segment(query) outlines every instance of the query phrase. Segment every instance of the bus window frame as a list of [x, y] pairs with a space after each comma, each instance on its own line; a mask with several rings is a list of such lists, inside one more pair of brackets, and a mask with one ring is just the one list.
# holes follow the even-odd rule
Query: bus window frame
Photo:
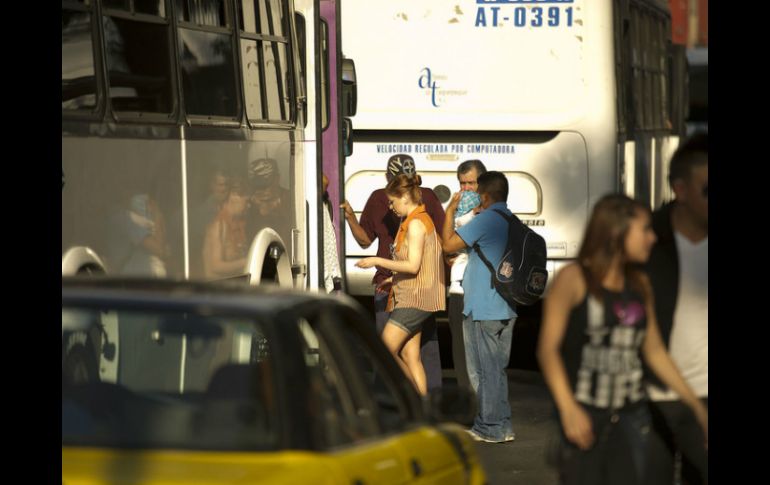
[[[668, 93], [671, 74], [669, 67], [665, 61], [670, 41], [670, 21], [665, 12], [647, 2], [636, 0], [628, 2], [628, 17], [629, 35], [627, 63], [623, 67], [624, 73], [628, 73], [631, 85], [631, 102], [626, 113], [626, 132], [632, 139], [634, 133], [663, 133], [675, 131], [673, 126], [667, 126], [666, 121], [672, 123], [668, 98]], [[660, 65], [655, 65], [655, 59], [665, 59]]]
[[320, 19], [319, 35], [321, 56], [321, 80], [323, 87], [321, 90], [322, 100], [321, 115], [322, 113], [321, 126], [321, 131], [325, 132], [330, 125], [331, 115], [330, 103], [331, 95], [330, 91], [331, 79], [329, 73], [329, 29], [328, 22], [324, 19]]
[[[175, 19], [172, 29], [174, 36], [174, 68], [177, 72], [177, 83], [176, 90], [178, 91], [180, 111], [184, 119], [189, 125], [240, 127], [245, 116], [245, 104], [239, 45], [240, 41], [237, 37], [237, 19], [235, 9], [231, 0], [224, 0], [225, 12], [224, 17], [225, 27], [208, 25], [185, 20], [179, 15], [179, 11], [175, 5], [171, 10]], [[181, 80], [181, 59], [179, 55], [179, 29], [185, 29], [189, 31], [204, 32], [216, 34], [229, 34], [233, 58], [233, 79], [235, 83], [235, 90], [236, 110], [234, 116], [229, 116], [198, 114], [189, 113], [185, 104], [184, 89]]]
[[178, 79], [175, 31], [174, 18], [175, 7], [169, 7], [169, 0], [164, 3], [166, 10], [166, 16], [162, 17], [143, 13], [138, 13], [112, 8], [102, 8], [99, 13], [100, 21], [97, 27], [100, 34], [100, 48], [104, 43], [103, 21], [100, 20], [104, 17], [112, 17], [132, 21], [143, 22], [166, 26], [166, 34], [168, 42], [170, 66], [170, 77], [171, 109], [169, 113], [161, 113], [142, 111], [116, 111], [113, 107], [109, 92], [109, 74], [107, 70], [106, 52], [102, 48], [102, 75], [104, 79], [106, 111], [106, 115], [112, 117], [115, 122], [173, 124], [178, 124], [181, 113], [180, 93], [181, 85]]
[[96, 104], [95, 108], [89, 111], [81, 110], [66, 109], [62, 108], [62, 118], [66, 119], [81, 120], [100, 120], [104, 118], [106, 110], [106, 104], [107, 90], [104, 77], [101, 75], [102, 69], [107, 69], [103, 66], [102, 53], [101, 31], [95, 19], [101, 15], [97, 10], [97, 3], [93, 0], [87, 3], [85, 3], [75, 0], [62, 0], [62, 10], [87, 13], [90, 15], [90, 26], [92, 53], [91, 51], [94, 72]]
[[[125, 122], [130, 123], [185, 124], [189, 125], [239, 127], [244, 125], [253, 130], [262, 129], [297, 129], [299, 120], [298, 93], [303, 93], [294, 59], [294, 51], [297, 47], [296, 25], [289, 15], [292, 11], [288, 0], [278, 0], [283, 12], [280, 19], [284, 36], [273, 35], [275, 21], [270, 0], [252, 0], [256, 6], [263, 2], [270, 20], [268, 24], [268, 34], [243, 32], [240, 28], [239, 20], [240, 10], [232, 0], [224, 0], [225, 27], [203, 25], [182, 19], [176, 4], [171, 0], [165, 0], [163, 16], [137, 12], [132, 2], [128, 2], [127, 8], [105, 7], [102, 1], [92, 0], [86, 3], [73, 0], [62, 0], [62, 9], [77, 12], [89, 13], [90, 19], [92, 52], [94, 67], [96, 106], [93, 110], [62, 109], [62, 119]], [[168, 46], [170, 99], [170, 111], [163, 113], [144, 111], [116, 111], [110, 98], [110, 79], [107, 65], [103, 19], [107, 17], [164, 26]], [[179, 51], [179, 29], [230, 35], [232, 49], [237, 111], [233, 117], [226, 116], [190, 114], [184, 105], [184, 94], [181, 79], [181, 69]], [[267, 108], [266, 77], [262, 49], [258, 53], [260, 68], [260, 102], [266, 118], [254, 119], [250, 118], [245, 107], [245, 89], [240, 48], [241, 40], [250, 40], [258, 43], [267, 42], [284, 45], [286, 66], [280, 66], [277, 88], [282, 111], [288, 119], [273, 119]], [[285, 71], [284, 80], [279, 77]]]
[[[294, 17], [296, 32], [297, 46], [299, 61], [299, 76], [300, 96], [304, 96], [307, 101], [307, 72], [308, 72], [306, 43], [307, 41], [307, 22], [304, 15], [300, 12], [296, 11], [294, 13]], [[303, 116], [303, 128], [306, 128], [308, 121], [307, 116]]]
[[[288, 36], [282, 37], [273, 35], [273, 16], [269, 0], [249, 0], [256, 4], [260, 2], [265, 2], [266, 11], [271, 20], [268, 24], [268, 34], [247, 32], [241, 29], [241, 23], [237, 23], [236, 33], [238, 45], [237, 50], [238, 62], [240, 71], [239, 76], [243, 86], [243, 60], [241, 56], [241, 40], [257, 42], [260, 47], [257, 51], [260, 77], [260, 102], [262, 106], [262, 113], [267, 114], [267, 118], [252, 119], [249, 115], [245, 102], [245, 88], [242, 89], [243, 105], [243, 117], [247, 126], [253, 130], [269, 128], [293, 129], [298, 127], [297, 91], [302, 88], [297, 85], [301, 82], [298, 78], [297, 69], [294, 63], [294, 51], [297, 41], [295, 26], [290, 13], [288, 0], [280, 0], [284, 15], [281, 18], [283, 31]], [[289, 120], [269, 119], [270, 115], [266, 93], [264, 64], [262, 48], [262, 42], [270, 42], [286, 44], [286, 59], [288, 66], [286, 85], [288, 92]], [[240, 16], [241, 12], [236, 8], [235, 15]]]

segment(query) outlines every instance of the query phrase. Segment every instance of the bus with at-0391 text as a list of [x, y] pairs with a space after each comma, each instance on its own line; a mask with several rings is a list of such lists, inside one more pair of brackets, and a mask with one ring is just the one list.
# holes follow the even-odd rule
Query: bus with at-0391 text
[[[394, 0], [342, 0], [343, 51], [355, 59], [360, 86], [354, 133], [355, 151], [345, 164], [345, 195], [359, 218], [372, 188], [384, 187], [386, 160], [397, 152], [411, 155], [425, 187], [433, 189], [444, 205], [459, 187], [455, 170], [465, 160], [480, 159], [488, 169], [505, 173], [509, 183], [508, 207], [547, 241], [549, 275], [575, 258], [593, 203], [608, 192], [624, 192], [655, 207], [670, 196], [666, 180], [668, 162], [684, 132], [686, 62], [683, 49], [672, 45], [669, 5], [663, 0], [459, 0], [454, 2]], [[354, 267], [358, 259], [375, 254], [375, 245], [362, 250], [349, 232], [346, 237], [346, 269], [349, 288], [355, 295], [371, 296], [373, 271]], [[540, 306], [520, 308], [517, 333], [531, 328], [535, 338]], [[529, 315], [535, 326], [524, 324]]]
[[[680, 95], [686, 74], [683, 51], [672, 47], [669, 9], [665, 1], [643, 0], [590, 1], [586, 0], [462, 0], [457, 2], [392, 0], [342, 1], [343, 51], [355, 58], [360, 90], [354, 137], [356, 151], [345, 164], [345, 194], [359, 216], [373, 187], [383, 187], [386, 159], [397, 152], [411, 154], [425, 186], [432, 188], [444, 203], [459, 187], [455, 171], [462, 160], [480, 159], [488, 169], [506, 173], [510, 188], [508, 206], [547, 241], [550, 273], [574, 258], [593, 202], [608, 192], [621, 191], [657, 207], [667, 196], [666, 169], [683, 131], [684, 99]], [[346, 269], [353, 294], [371, 294], [371, 271], [354, 268], [356, 260], [374, 253], [375, 248], [362, 249], [347, 235]]]

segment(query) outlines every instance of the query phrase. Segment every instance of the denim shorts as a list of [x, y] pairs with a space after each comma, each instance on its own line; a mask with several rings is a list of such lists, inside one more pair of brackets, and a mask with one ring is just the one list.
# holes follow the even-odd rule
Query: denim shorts
[[434, 313], [416, 308], [395, 308], [390, 314], [388, 322], [394, 324], [406, 332], [411, 335], [417, 332], [421, 331], [423, 322], [429, 318]]

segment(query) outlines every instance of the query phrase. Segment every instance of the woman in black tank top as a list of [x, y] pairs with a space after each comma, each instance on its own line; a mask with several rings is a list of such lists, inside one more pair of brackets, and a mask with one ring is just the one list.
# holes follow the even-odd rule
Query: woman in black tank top
[[563, 441], [558, 458], [561, 480], [565, 484], [643, 484], [646, 465], [646, 442], [650, 427], [644, 387], [642, 361], [667, 385], [676, 391], [691, 408], [707, 436], [707, 411], [683, 379], [667, 354], [658, 330], [647, 276], [635, 265], [646, 262], [655, 239], [649, 208], [623, 195], [607, 195], [597, 202], [587, 226], [577, 261], [563, 268], [557, 275], [544, 301], [543, 320], [537, 353], [541, 368], [558, 410]]

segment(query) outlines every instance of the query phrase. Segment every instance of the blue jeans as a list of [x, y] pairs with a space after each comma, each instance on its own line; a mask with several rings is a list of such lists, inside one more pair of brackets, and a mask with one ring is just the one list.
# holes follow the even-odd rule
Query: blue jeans
[[508, 383], [506, 369], [510, 356], [513, 327], [517, 317], [504, 320], [473, 320], [472, 315], [464, 317], [463, 330], [468, 375], [471, 385], [477, 396], [478, 404], [478, 413], [475, 418], [472, 430], [482, 437], [496, 441], [501, 441], [513, 434], [510, 405], [508, 399]]
[[[680, 401], [652, 401], [650, 405], [653, 429], [649, 441], [649, 462], [646, 480], [648, 484], [672, 485], [674, 481], [674, 457], [676, 450], [681, 452], [682, 466], [681, 473], [683, 481], [692, 485], [701, 485], [708, 482], [708, 454], [703, 445], [704, 441], [704, 435], [690, 408]], [[708, 397], [704, 397], [700, 400], [708, 408]]]
[[583, 451], [567, 440], [562, 429], [562, 446], [559, 466], [562, 485], [642, 485], [645, 481], [645, 470], [647, 466], [647, 446], [651, 428], [651, 420], [646, 401], [643, 401], [616, 412], [584, 407], [591, 419], [595, 442], [589, 450]]
[[[442, 385], [442, 370], [440, 356], [436, 322], [434, 314], [425, 321], [422, 328], [420, 356], [426, 375], [426, 386], [429, 391], [432, 389], [440, 389]], [[378, 335], [381, 335], [390, 316], [390, 312], [385, 311], [387, 304], [388, 292], [381, 292], [375, 291], [374, 300], [376, 330]]]
[[469, 390], [472, 389], [468, 376], [465, 351], [463, 325], [464, 317], [462, 312], [464, 301], [462, 294], [449, 294], [448, 317], [451, 336], [452, 357], [455, 373], [458, 386]]

